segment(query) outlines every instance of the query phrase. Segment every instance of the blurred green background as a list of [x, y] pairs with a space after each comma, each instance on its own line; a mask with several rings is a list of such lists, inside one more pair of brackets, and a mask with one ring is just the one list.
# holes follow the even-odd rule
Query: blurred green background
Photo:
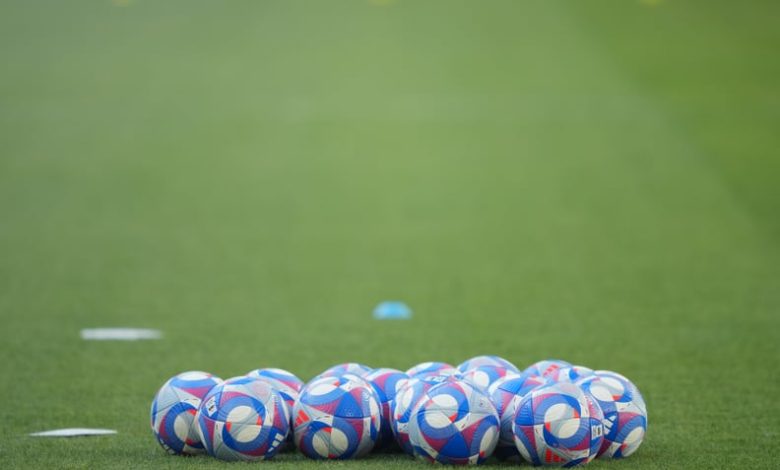
[[[352, 361], [404, 369], [423, 360], [461, 361], [476, 354], [500, 354], [522, 367], [547, 356], [620, 372], [636, 382], [649, 404], [649, 431], [643, 447], [625, 462], [593, 462], [593, 468], [771, 468], [778, 459], [780, 306], [780, 82], [780, 2], [768, 1], [595, 0], [591, 1], [151, 1], [14, 1], [0, 2], [0, 356], [4, 380], [0, 381], [0, 465], [7, 468], [220, 467], [213, 459], [167, 457], [148, 430], [148, 406], [155, 391], [168, 377], [183, 370], [204, 369], [226, 378], [264, 365], [290, 369], [305, 380], [334, 363]], [[163, 329], [164, 341], [131, 343], [83, 342], [78, 330], [106, 325]], [[425, 467], [401, 455], [379, 455], [354, 463], [313, 463], [287, 453], [274, 461], [279, 467]], [[69, 440], [32, 439], [27, 432], [78, 426], [117, 428], [119, 436]], [[416, 312], [412, 321], [379, 323], [370, 317], [374, 305], [385, 299], [404, 299]]]

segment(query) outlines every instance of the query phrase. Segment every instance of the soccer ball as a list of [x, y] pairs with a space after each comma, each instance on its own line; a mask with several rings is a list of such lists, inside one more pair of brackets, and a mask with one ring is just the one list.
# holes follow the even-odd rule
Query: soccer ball
[[[279, 393], [284, 401], [287, 413], [290, 418], [290, 428], [292, 431], [292, 411], [295, 403], [303, 386], [303, 381], [293, 374], [285, 370], [276, 368], [264, 368], [262, 369], [257, 369], [246, 374], [249, 377], [256, 378], [267, 383]], [[292, 446], [293, 437], [293, 433], [289, 431], [288, 437], [288, 441]]]
[[460, 373], [456, 368], [449, 364], [441, 362], [424, 362], [414, 366], [405, 372], [410, 378], [416, 378], [428, 376], [449, 375], [454, 375]]
[[337, 377], [320, 377], [307, 384], [303, 389], [293, 411], [294, 419], [294, 436], [295, 444], [305, 456], [314, 459], [348, 459], [362, 456], [370, 452], [378, 438], [381, 424], [381, 412], [379, 400], [372, 386], [360, 377], [350, 374], [344, 374]]
[[512, 429], [512, 424], [518, 403], [527, 393], [536, 388], [548, 384], [548, 379], [528, 374], [521, 375], [508, 375], [492, 384], [489, 389], [489, 396], [498, 413], [500, 422], [500, 431], [498, 444], [495, 453], [498, 458], [505, 459], [515, 457], [519, 458], [519, 453], [515, 445]]
[[352, 374], [356, 376], [361, 377], [371, 372], [373, 369], [365, 365], [357, 363], [343, 363], [330, 367], [315, 377], [315, 378], [326, 377], [334, 377], [346, 374]]
[[485, 461], [495, 449], [499, 434], [499, 418], [495, 408], [486, 394], [464, 381], [442, 383], [429, 389], [415, 408], [409, 421], [409, 437], [415, 456], [433, 462], [455, 465], [479, 464]]
[[553, 359], [539, 361], [535, 363], [523, 370], [523, 373], [528, 373], [534, 375], [545, 377], [553, 373], [558, 369], [564, 367], [571, 367], [572, 365], [565, 361]]
[[642, 396], [637, 388], [633, 383], [623, 376], [614, 372], [598, 370], [592, 375], [581, 380], [578, 384], [593, 397], [603, 410], [604, 416], [604, 439], [599, 452], [599, 457], [616, 458], [627, 457], [636, 451], [641, 444], [645, 435], [647, 427], [647, 409]]
[[192, 371], [179, 374], [168, 380], [158, 391], [151, 404], [151, 428], [157, 440], [166, 451], [172, 454], [191, 454], [202, 453], [204, 448], [197, 431], [195, 416], [202, 399], [214, 386], [219, 384], [223, 380], [205, 372]]
[[205, 396], [197, 413], [198, 430], [208, 453], [218, 459], [230, 461], [240, 460], [251, 461], [268, 459], [276, 454], [287, 437], [289, 430], [289, 416], [282, 396], [266, 382], [250, 377], [243, 376], [230, 379], [215, 387]]
[[442, 383], [462, 380], [461, 375], [426, 376], [411, 378], [400, 384], [396, 397], [391, 404], [391, 425], [396, 441], [403, 451], [410, 455], [414, 455], [409, 439], [408, 429], [409, 421], [415, 406], [429, 389]]
[[532, 390], [524, 396], [518, 404], [512, 429], [516, 446], [523, 458], [535, 465], [543, 465], [574, 466], [587, 463], [596, 457], [603, 441], [603, 413], [598, 404], [578, 385], [567, 383], [556, 383]]
[[245, 375], [256, 378], [269, 384], [280, 394], [288, 409], [290, 415], [295, 403], [303, 386], [303, 381], [293, 374], [285, 370], [276, 368], [265, 368], [254, 370]]
[[403, 451], [410, 455], [414, 455], [412, 451], [412, 447], [409, 443], [409, 419], [415, 406], [429, 389], [444, 382], [456, 382], [463, 379], [459, 374], [452, 375], [434, 375], [417, 377], [411, 378], [400, 383], [395, 397], [390, 406], [390, 421], [396, 441]]
[[484, 365], [470, 369], [463, 373], [464, 380], [467, 381], [484, 392], [488, 392], [490, 386], [500, 379], [509, 376], [519, 376], [519, 373], [502, 366], [492, 365]]
[[590, 376], [594, 375], [594, 371], [592, 369], [582, 366], [568, 366], [559, 368], [551, 372], [544, 377], [554, 382], [563, 383], [577, 383], [578, 381]]
[[394, 442], [394, 436], [392, 431], [391, 418], [391, 404], [400, 389], [409, 377], [404, 373], [394, 369], [386, 368], [375, 369], [375, 370], [364, 377], [372, 386], [379, 399], [382, 417], [381, 423], [380, 436], [377, 444], [385, 445]]
[[458, 365], [457, 368], [460, 372], [465, 373], [474, 368], [485, 366], [492, 366], [501, 367], [516, 373], [520, 373], [519, 369], [509, 361], [498, 356], [492, 355], [483, 355], [471, 358]]

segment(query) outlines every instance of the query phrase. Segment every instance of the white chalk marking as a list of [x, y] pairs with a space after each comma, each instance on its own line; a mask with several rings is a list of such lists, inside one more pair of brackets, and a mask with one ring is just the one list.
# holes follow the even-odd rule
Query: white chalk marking
[[68, 428], [64, 429], [60, 429], [33, 433], [28, 434], [34, 437], [72, 437], [85, 436], [106, 435], [117, 434], [117, 430], [105, 429], [79, 428]]
[[95, 328], [91, 329], [81, 329], [81, 338], [85, 340], [107, 340], [124, 341], [147, 340], [154, 340], [162, 338], [162, 331], [152, 329], [130, 328]]

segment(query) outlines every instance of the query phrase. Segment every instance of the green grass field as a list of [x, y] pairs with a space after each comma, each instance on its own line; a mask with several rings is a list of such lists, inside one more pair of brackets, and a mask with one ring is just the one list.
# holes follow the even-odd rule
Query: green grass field
[[[0, 398], [0, 468], [193, 468], [229, 466], [211, 459], [170, 457], [153, 441], [147, 410], [154, 392], [168, 377], [183, 370], [203, 369], [227, 378], [264, 365], [286, 368], [307, 379], [335, 362], [354, 361], [403, 369], [423, 360], [461, 361], [476, 354], [501, 354], [521, 366], [549, 356], [621, 372], [638, 384], [650, 409], [648, 436], [637, 454], [624, 461], [595, 461], [599, 469], [771, 468], [780, 457], [780, 131], [780, 3], [773, 1], [391, 1], [16, 1], [0, 3]], [[322, 463], [285, 453], [263, 468], [427, 468], [400, 455], [379, 455], [355, 462]], [[159, 327], [165, 339], [135, 343], [81, 341], [80, 328], [107, 326]], [[28, 438], [30, 431], [81, 426], [115, 428], [118, 436], [58, 440]], [[404, 299], [416, 312], [411, 322], [377, 322], [370, 317], [374, 305], [383, 299]]]

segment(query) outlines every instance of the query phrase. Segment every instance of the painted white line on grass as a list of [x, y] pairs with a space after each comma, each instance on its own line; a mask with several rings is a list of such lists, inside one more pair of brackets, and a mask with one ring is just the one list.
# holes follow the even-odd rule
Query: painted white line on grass
[[40, 432], [32, 433], [28, 435], [35, 437], [74, 437], [85, 436], [106, 435], [117, 434], [117, 430], [105, 429], [83, 428], [68, 428], [64, 429], [60, 429]]
[[91, 329], [81, 329], [81, 338], [85, 340], [107, 340], [124, 341], [147, 340], [154, 340], [162, 338], [162, 331], [152, 329], [130, 328], [95, 328]]

